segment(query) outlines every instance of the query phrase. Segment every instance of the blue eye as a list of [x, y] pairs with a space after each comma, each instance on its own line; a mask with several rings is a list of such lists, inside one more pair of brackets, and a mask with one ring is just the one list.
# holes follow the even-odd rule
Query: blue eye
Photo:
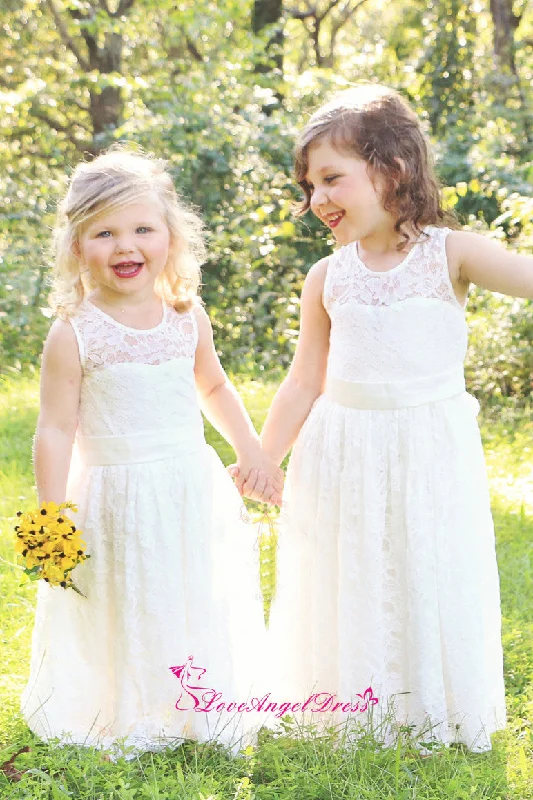
[[139, 226], [136, 231], [138, 233], [147, 233], [152, 231], [153, 229], [147, 226]]
[[100, 231], [96, 236], [96, 238], [107, 238], [108, 235], [111, 235], [111, 232], [108, 230], [102, 230], [104, 231]]
[[328, 184], [332, 182], [339, 177], [341, 177], [338, 175], [332, 175], [334, 176], [329, 176], [324, 179], [327, 184], [328, 182]]

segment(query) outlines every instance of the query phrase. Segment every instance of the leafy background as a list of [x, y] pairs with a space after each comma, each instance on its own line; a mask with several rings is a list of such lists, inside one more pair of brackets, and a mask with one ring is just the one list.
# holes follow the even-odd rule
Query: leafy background
[[[309, 266], [330, 250], [326, 232], [309, 216], [296, 220], [291, 210], [298, 193], [291, 176], [294, 134], [311, 110], [333, 91], [358, 81], [382, 81], [400, 90], [414, 105], [432, 139], [447, 206], [455, 208], [461, 222], [517, 249], [530, 250], [533, 241], [531, 96], [533, 57], [533, 12], [526, 0], [442, 0], [390, 2], [383, 0], [220, 0], [156, 0], [3, 0], [0, 34], [0, 183], [3, 200], [0, 218], [0, 362], [3, 372], [36, 367], [49, 320], [46, 301], [49, 239], [56, 205], [74, 166], [118, 140], [132, 142], [169, 160], [176, 185], [203, 213], [209, 232], [209, 259], [204, 266], [203, 296], [216, 330], [217, 346], [227, 369], [256, 377], [281, 373], [290, 362], [297, 333], [299, 292]], [[508, 397], [521, 404], [532, 394], [532, 301], [505, 298], [474, 289], [470, 305], [471, 344], [467, 369], [469, 388], [497, 410]]]
[[[532, 162], [533, 6], [525, 0], [159, 0], [0, 0], [0, 535], [0, 634], [4, 656], [0, 670], [0, 796], [8, 798], [123, 800], [135, 798], [210, 800], [360, 799], [451, 800], [533, 800], [533, 584], [531, 434], [533, 303], [473, 289], [469, 304], [470, 346], [467, 367], [468, 387], [483, 401], [482, 430], [491, 485], [501, 586], [508, 726], [494, 738], [494, 751], [481, 757], [454, 749], [423, 760], [406, 732], [395, 749], [381, 749], [370, 739], [348, 753], [327, 738], [270, 736], [236, 760], [215, 747], [186, 744], [175, 752], [112, 765], [91, 751], [45, 745], [32, 736], [18, 712], [20, 689], [27, 677], [35, 586], [22, 585], [11, 563], [14, 509], [36, 502], [30, 447], [37, 414], [39, 356], [50, 320], [47, 304], [50, 235], [56, 206], [74, 166], [117, 141], [128, 141], [168, 159], [177, 187], [201, 209], [210, 236], [202, 293], [215, 328], [217, 346], [226, 368], [232, 373], [256, 425], [260, 427], [276, 387], [291, 358], [297, 333], [300, 288], [310, 264], [331, 250], [326, 233], [310, 215], [296, 220], [291, 210], [298, 193], [291, 176], [294, 134], [310, 112], [335, 90], [359, 81], [381, 81], [396, 88], [413, 103], [433, 144], [446, 203], [466, 226], [528, 253], [533, 243]], [[233, 454], [208, 425], [207, 437], [227, 464]], [[272, 562], [261, 580], [267, 606], [272, 590]]]

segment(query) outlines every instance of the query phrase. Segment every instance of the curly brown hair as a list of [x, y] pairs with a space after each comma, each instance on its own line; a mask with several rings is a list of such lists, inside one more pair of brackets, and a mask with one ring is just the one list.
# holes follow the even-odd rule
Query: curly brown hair
[[396, 218], [395, 229], [406, 240], [399, 245], [400, 250], [411, 238], [402, 226], [409, 226], [419, 236], [426, 225], [459, 228], [455, 216], [442, 208], [439, 185], [435, 175], [431, 153], [418, 118], [407, 102], [396, 91], [384, 86], [363, 84], [339, 93], [313, 114], [297, 140], [295, 152], [295, 167], [296, 179], [304, 191], [305, 199], [296, 212], [300, 216], [310, 208], [311, 190], [306, 178], [309, 166], [309, 148], [325, 138], [337, 149], [364, 160], [369, 166], [370, 177], [381, 176], [384, 186], [382, 197], [383, 208]]

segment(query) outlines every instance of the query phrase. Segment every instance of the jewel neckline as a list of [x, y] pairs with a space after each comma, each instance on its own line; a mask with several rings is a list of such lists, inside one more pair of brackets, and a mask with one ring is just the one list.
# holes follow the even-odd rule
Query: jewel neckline
[[88, 304], [100, 314], [120, 327], [129, 331], [133, 331], [136, 333], [150, 333], [157, 330], [165, 323], [167, 314], [167, 308], [165, 303], [161, 300], [162, 310], [162, 319], [156, 326], [145, 329], [141, 329], [125, 325], [117, 320], [109, 314], [105, 312], [86, 297], [84, 301]]
[[[348, 245], [354, 247], [355, 256], [360, 266], [367, 272], [373, 275], [383, 276], [391, 273], [405, 266], [409, 262], [411, 255], [415, 250], [419, 244], [423, 244], [429, 239], [425, 238], [419, 238], [413, 245], [411, 249], [404, 258], [396, 265], [387, 270], [381, 271], [374, 270], [367, 267], [359, 255], [358, 246], [358, 241], [356, 240]], [[430, 226], [426, 226], [422, 231], [422, 235], [430, 235], [428, 233]]]

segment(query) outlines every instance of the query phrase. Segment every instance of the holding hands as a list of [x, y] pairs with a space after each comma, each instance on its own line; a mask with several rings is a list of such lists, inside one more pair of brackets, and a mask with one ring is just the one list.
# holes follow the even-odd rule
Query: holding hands
[[262, 450], [258, 443], [257, 447], [239, 454], [237, 464], [233, 464], [228, 467], [228, 471], [234, 481], [241, 496], [257, 501], [281, 506], [284, 478], [283, 472], [267, 454]]

